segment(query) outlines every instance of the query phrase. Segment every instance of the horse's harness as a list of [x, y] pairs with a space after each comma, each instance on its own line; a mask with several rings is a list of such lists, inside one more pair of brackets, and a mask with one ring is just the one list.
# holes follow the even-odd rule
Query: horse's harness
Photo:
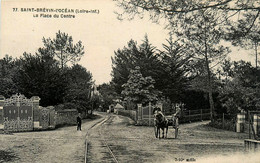
[[155, 125], [166, 125], [168, 121], [162, 113], [158, 111], [156, 111], [154, 115]]

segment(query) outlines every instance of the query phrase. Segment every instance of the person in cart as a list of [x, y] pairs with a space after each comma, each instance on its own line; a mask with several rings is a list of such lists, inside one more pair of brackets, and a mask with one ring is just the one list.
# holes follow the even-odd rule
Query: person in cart
[[181, 111], [180, 104], [176, 104], [176, 110], [172, 117], [174, 123], [176, 127], [177, 129], [179, 125], [179, 120], [181, 113]]

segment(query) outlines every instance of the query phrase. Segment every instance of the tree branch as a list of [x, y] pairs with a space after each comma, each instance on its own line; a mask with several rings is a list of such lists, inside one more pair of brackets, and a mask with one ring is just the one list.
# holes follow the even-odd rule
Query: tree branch
[[[237, 11], [248, 10], [260, 10], [260, 7], [245, 7], [239, 8], [223, 7], [223, 5], [225, 5], [232, 1], [233, 0], [226, 0], [226, 1], [211, 5], [201, 6], [193, 7], [186, 9], [179, 9], [181, 10], [170, 8], [172, 9], [163, 8], [158, 5], [157, 5], [154, 3], [151, 4], [143, 3], [141, 5], [140, 1], [130, 1], [128, 2], [124, 0], [123, 1], [118, 3], [121, 4], [118, 6], [124, 7], [125, 11], [128, 7], [129, 10], [129, 5], [134, 5], [132, 6], [137, 7], [147, 11], [152, 10], [159, 12], [161, 11], [162, 12], [170, 14], [175, 13], [186, 13], [201, 10], [211, 8], [215, 8], [223, 10]], [[132, 9], [131, 11], [133, 11]]]

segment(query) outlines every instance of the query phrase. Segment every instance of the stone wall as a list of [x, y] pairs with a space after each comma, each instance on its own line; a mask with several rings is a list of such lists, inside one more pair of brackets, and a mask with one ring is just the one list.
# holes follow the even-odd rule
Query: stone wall
[[66, 110], [62, 110], [56, 111], [55, 116], [55, 124], [56, 126], [69, 125], [76, 125], [77, 123], [76, 119], [78, 115], [78, 111], [75, 109], [64, 109]]

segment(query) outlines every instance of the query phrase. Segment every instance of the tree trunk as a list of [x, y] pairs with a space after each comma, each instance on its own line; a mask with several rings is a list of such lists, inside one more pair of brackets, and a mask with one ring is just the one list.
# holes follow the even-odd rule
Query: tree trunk
[[208, 93], [209, 97], [210, 111], [210, 118], [213, 123], [214, 119], [214, 103], [213, 96], [212, 85], [211, 74], [209, 66], [208, 58], [206, 54], [205, 56], [206, 62], [207, 73], [208, 81], [207, 85], [208, 83]]
[[61, 49], [61, 68], [63, 71], [63, 54]]
[[257, 67], [258, 61], [258, 50], [257, 52], [258, 48], [257, 50], [258, 46], [258, 41], [255, 41], [255, 56], [256, 70], [257, 70], [258, 65]]
[[205, 32], [205, 40], [204, 44], [205, 48], [205, 61], [207, 73], [208, 81], [208, 93], [209, 97], [210, 111], [210, 116], [211, 122], [214, 122], [214, 105], [212, 86], [211, 73], [209, 65], [208, 54], [207, 48], [208, 48], [207, 42], [206, 31]]

